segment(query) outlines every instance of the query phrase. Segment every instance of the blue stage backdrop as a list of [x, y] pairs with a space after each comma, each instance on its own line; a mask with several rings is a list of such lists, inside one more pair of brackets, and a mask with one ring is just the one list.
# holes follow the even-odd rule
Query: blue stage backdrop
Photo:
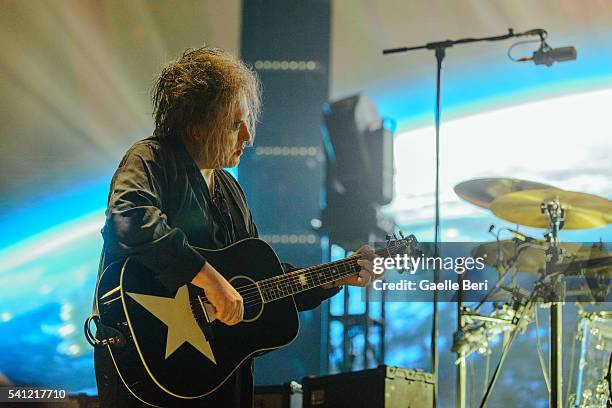
[[[159, 67], [189, 46], [215, 44], [240, 53], [241, 1], [127, 2], [68, 1], [59, 2], [5, 0], [0, 18], [0, 79], [0, 305], [0, 372], [15, 384], [62, 387], [71, 391], [95, 393], [92, 350], [82, 336], [82, 324], [90, 311], [101, 244], [101, 231], [110, 177], [125, 150], [134, 142], [151, 134], [152, 126], [148, 89]], [[529, 10], [513, 1], [473, 1], [465, 11], [450, 0], [442, 1], [438, 15], [433, 15], [427, 3], [394, 7], [363, 1], [332, 1], [331, 20], [330, 97], [339, 98], [363, 90], [376, 101], [382, 115], [397, 120], [395, 200], [385, 209], [404, 229], [423, 241], [433, 238], [433, 127], [434, 57], [428, 53], [381, 58], [381, 48], [459, 37], [501, 34], [511, 25], [518, 29], [549, 28], [551, 46], [576, 45], [579, 59], [548, 68], [510, 62], [505, 55], [508, 44], [451, 48], [444, 69], [441, 187], [443, 240], [451, 241], [487, 241], [489, 225], [510, 226], [487, 212], [460, 201], [451, 190], [456, 183], [478, 177], [517, 177], [612, 198], [612, 178], [609, 111], [612, 94], [612, 6], [598, 1], [542, 1]], [[429, 370], [430, 304], [388, 303], [387, 307], [387, 364]], [[535, 327], [531, 327], [513, 346], [490, 406], [547, 406], [547, 396], [534, 347]], [[454, 305], [442, 305], [440, 341], [440, 394], [443, 407], [454, 400], [454, 357], [449, 350], [454, 328]], [[561, 232], [562, 241], [612, 241], [612, 230], [608, 228]], [[252, 202], [259, 223], [266, 225], [272, 241], [284, 234], [309, 237], [307, 233], [281, 232], [267, 226], [274, 214], [266, 211], [264, 198], [259, 194]], [[286, 151], [318, 160], [319, 151], [285, 133], [281, 139], [299, 149]], [[567, 306], [565, 348], [569, 351], [576, 315], [573, 306]], [[255, 187], [257, 174], [241, 175], [242, 167], [236, 173], [247, 189]], [[472, 358], [478, 393], [484, 359]], [[276, 108], [282, 124], [283, 107], [273, 107], [264, 96], [264, 117]], [[309, 338], [312, 349], [303, 352], [318, 359], [319, 339]], [[541, 311], [540, 333], [547, 352], [545, 311]], [[304, 175], [286, 165], [287, 176], [299, 183]], [[515, 50], [529, 54], [537, 45], [530, 44]], [[538, 239], [544, 230], [524, 229]], [[263, 383], [273, 378], [261, 373], [256, 380]], [[301, 375], [301, 361], [295, 361], [296, 376]], [[260, 150], [261, 156], [277, 154], [275, 150]], [[318, 127], [310, 116], [304, 127]], [[303, 125], [291, 122], [289, 130]], [[249, 164], [255, 173], [256, 159]], [[357, 299], [351, 308], [361, 308]]]

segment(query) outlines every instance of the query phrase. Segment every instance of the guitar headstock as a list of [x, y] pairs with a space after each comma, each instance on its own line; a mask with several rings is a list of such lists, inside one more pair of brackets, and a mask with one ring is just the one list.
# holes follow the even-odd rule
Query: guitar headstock
[[409, 256], [413, 256], [419, 253], [417, 247], [418, 241], [414, 235], [404, 236], [403, 232], [399, 230], [399, 238], [397, 234], [387, 235], [385, 247], [378, 251], [379, 255], [384, 256], [393, 256], [397, 254], [405, 254]]

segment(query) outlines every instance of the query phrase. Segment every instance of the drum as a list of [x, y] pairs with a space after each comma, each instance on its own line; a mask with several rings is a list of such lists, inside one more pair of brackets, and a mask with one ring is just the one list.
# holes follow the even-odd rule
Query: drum
[[575, 385], [569, 399], [569, 407], [580, 408], [605, 408], [609, 395], [609, 385], [606, 378], [611, 360], [612, 350], [612, 312], [597, 312], [589, 313], [581, 312], [582, 317], [578, 323], [576, 337], [577, 343], [580, 347], [578, 364], [575, 368]]

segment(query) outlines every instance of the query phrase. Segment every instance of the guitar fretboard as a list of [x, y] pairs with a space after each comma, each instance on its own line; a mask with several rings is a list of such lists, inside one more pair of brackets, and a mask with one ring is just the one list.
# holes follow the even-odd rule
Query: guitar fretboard
[[[347, 258], [313, 267], [294, 271], [256, 282], [265, 303], [271, 302], [286, 297], [311, 289], [332, 283], [350, 275], [356, 274], [361, 270], [361, 266], [356, 261], [362, 258], [358, 253]], [[404, 243], [402, 239], [402, 242], [390, 247], [386, 247], [377, 251], [376, 254], [380, 256], [390, 256], [408, 247], [413, 242]]]

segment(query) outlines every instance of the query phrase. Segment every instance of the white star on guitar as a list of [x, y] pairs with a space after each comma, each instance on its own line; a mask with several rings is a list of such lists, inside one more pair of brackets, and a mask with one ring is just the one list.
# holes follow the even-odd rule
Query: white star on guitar
[[[191, 310], [189, 294], [187, 285], [183, 285], [177, 292], [174, 298], [170, 298], [134, 293], [126, 293], [133, 299], [146, 309], [166, 325], [168, 329], [167, 333], [165, 357], [166, 359], [184, 343], [188, 342], [212, 362], [216, 365], [216, 361], [209, 343], [194, 317]], [[205, 305], [207, 310], [208, 316], [214, 316], [212, 309], [209, 305]], [[214, 317], [209, 320], [214, 320]]]

